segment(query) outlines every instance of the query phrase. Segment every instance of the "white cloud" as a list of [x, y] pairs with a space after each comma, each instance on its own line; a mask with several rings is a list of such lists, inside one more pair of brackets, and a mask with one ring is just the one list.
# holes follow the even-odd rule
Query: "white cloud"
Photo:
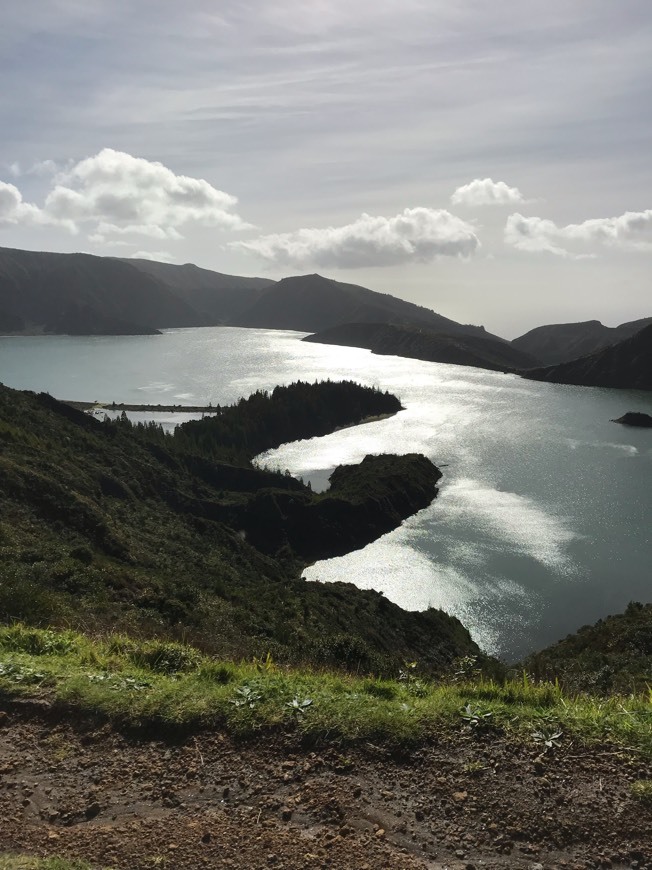
[[375, 216], [364, 214], [351, 224], [338, 227], [300, 229], [296, 232], [263, 236], [250, 241], [232, 242], [231, 246], [249, 251], [278, 266], [301, 268], [313, 265], [325, 268], [356, 268], [393, 265], [411, 262], [427, 262], [439, 256], [468, 257], [481, 245], [473, 227], [447, 211], [420, 207], [406, 210], [393, 217]]
[[474, 206], [495, 205], [507, 205], [525, 202], [523, 195], [517, 187], [510, 187], [503, 181], [494, 182], [490, 177], [483, 179], [476, 179], [465, 185], [458, 187], [451, 196], [451, 204], [456, 205]]
[[164, 251], [147, 251], [141, 250], [129, 255], [129, 258], [136, 259], [144, 259], [162, 262], [172, 263], [176, 262], [175, 258], [168, 252]]
[[[0, 222], [16, 224], [47, 224], [61, 226], [76, 234], [86, 225], [92, 242], [110, 244], [114, 237], [135, 236], [177, 241], [183, 238], [178, 228], [190, 223], [233, 230], [251, 229], [233, 210], [237, 202], [236, 197], [217, 189], [205, 180], [176, 174], [162, 164], [109, 149], [104, 149], [96, 155], [76, 163], [54, 177], [43, 207], [23, 202], [21, 193], [15, 185], [0, 182]], [[17, 163], [9, 169], [15, 175], [45, 175], [57, 173], [57, 166], [53, 161], [45, 160], [34, 164], [23, 171]]]
[[81, 161], [55, 178], [55, 185], [46, 198], [45, 210], [56, 219], [70, 221], [77, 225], [87, 222], [97, 222], [99, 234], [116, 233], [135, 233], [157, 238], [180, 238], [178, 227], [190, 222], [232, 230], [250, 228], [233, 210], [237, 202], [236, 197], [217, 189], [205, 180], [175, 174], [161, 163], [134, 157], [126, 153], [105, 148], [96, 155]]
[[590, 219], [578, 224], [559, 226], [551, 220], [534, 217], [525, 217], [518, 213], [510, 215], [507, 220], [504, 233], [505, 242], [521, 250], [529, 252], [548, 252], [559, 256], [575, 258], [588, 255], [582, 251], [576, 252], [563, 246], [569, 244], [616, 247], [627, 250], [652, 250], [652, 208], [641, 212], [626, 212], [619, 216], [607, 218]]
[[0, 181], [0, 224], [16, 224], [23, 223], [32, 225], [47, 222], [46, 218], [38, 207], [32, 204], [24, 202], [20, 190], [14, 185]]

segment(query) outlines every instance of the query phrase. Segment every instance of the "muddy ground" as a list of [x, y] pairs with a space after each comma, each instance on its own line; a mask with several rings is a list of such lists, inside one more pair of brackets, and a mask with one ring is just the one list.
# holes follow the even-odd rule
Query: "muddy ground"
[[401, 757], [378, 745], [301, 747], [295, 733], [278, 734], [242, 742], [216, 732], [173, 741], [121, 735], [108, 726], [66, 718], [44, 705], [0, 702], [0, 853], [10, 852], [85, 858], [95, 866], [124, 870], [218, 868], [236, 870], [318, 868], [415, 870], [419, 868], [558, 868], [621, 867], [652, 868], [652, 805], [634, 797], [630, 787], [635, 780], [652, 778], [652, 766], [638, 754], [606, 746], [587, 748], [562, 738], [561, 746], [543, 754], [536, 743], [519, 744], [514, 738], [491, 729], [483, 733], [453, 732]]

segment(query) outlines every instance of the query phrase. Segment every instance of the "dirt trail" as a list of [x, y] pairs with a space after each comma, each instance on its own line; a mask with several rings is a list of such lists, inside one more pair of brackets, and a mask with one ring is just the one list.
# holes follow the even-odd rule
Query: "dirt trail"
[[415, 870], [419, 868], [565, 868], [614, 867], [652, 868], [652, 808], [631, 795], [631, 782], [652, 777], [652, 767], [637, 755], [617, 754], [613, 747], [585, 748], [568, 743], [542, 758], [536, 746], [523, 746], [498, 733], [449, 735], [403, 758], [395, 758], [384, 748], [367, 744], [355, 749], [332, 746], [302, 750], [291, 733], [240, 743], [218, 733], [202, 734], [176, 743], [128, 738], [104, 726], [56, 720], [47, 709], [0, 705], [0, 851], [85, 858], [97, 866], [129, 870], [223, 868], [254, 870], [261, 868], [318, 868]]

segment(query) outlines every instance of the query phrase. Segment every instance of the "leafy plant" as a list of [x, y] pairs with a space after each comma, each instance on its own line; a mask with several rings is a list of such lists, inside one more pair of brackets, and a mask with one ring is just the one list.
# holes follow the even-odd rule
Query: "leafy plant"
[[560, 740], [564, 733], [560, 730], [553, 731], [541, 730], [535, 730], [532, 734], [532, 736], [536, 742], [544, 745], [548, 751], [561, 745]]
[[42, 682], [46, 677], [46, 675], [31, 668], [10, 662], [0, 663], [0, 676], [12, 682], [17, 683], [33, 684]]
[[460, 715], [466, 724], [465, 727], [470, 730], [478, 730], [484, 728], [489, 724], [489, 720], [493, 717], [493, 711], [484, 711], [480, 708], [474, 708], [471, 703], [467, 703], [461, 710]]
[[246, 685], [236, 688], [235, 693], [238, 696], [229, 701], [236, 707], [246, 707], [253, 709], [262, 698], [262, 695], [247, 685]]
[[304, 714], [313, 703], [312, 699], [307, 699], [301, 700], [296, 696], [292, 701], [286, 702], [286, 706], [290, 708], [293, 714], [297, 717]]
[[403, 666], [399, 670], [398, 680], [402, 682], [410, 683], [415, 677], [414, 673], [418, 665], [417, 661], [404, 661]]
[[150, 682], [132, 677], [124, 677], [120, 675], [107, 673], [100, 673], [87, 675], [90, 683], [105, 683], [110, 690], [119, 691], [124, 690], [133, 691], [141, 691], [151, 687]]

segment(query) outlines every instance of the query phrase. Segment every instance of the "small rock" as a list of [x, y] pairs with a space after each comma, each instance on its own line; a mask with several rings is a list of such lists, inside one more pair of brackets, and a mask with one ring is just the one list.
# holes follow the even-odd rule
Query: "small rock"
[[60, 834], [54, 831], [49, 831], [48, 834], [48, 839], [52, 841], [57, 840], [60, 838]]
[[459, 791], [453, 793], [453, 799], [457, 802], [463, 802], [467, 799], [468, 795], [467, 791]]
[[385, 831], [383, 828], [379, 828], [375, 833], [376, 838], [381, 839], [385, 838]]
[[97, 816], [101, 811], [101, 807], [99, 802], [95, 801], [87, 806], [85, 810], [85, 815], [87, 819], [91, 819]]

